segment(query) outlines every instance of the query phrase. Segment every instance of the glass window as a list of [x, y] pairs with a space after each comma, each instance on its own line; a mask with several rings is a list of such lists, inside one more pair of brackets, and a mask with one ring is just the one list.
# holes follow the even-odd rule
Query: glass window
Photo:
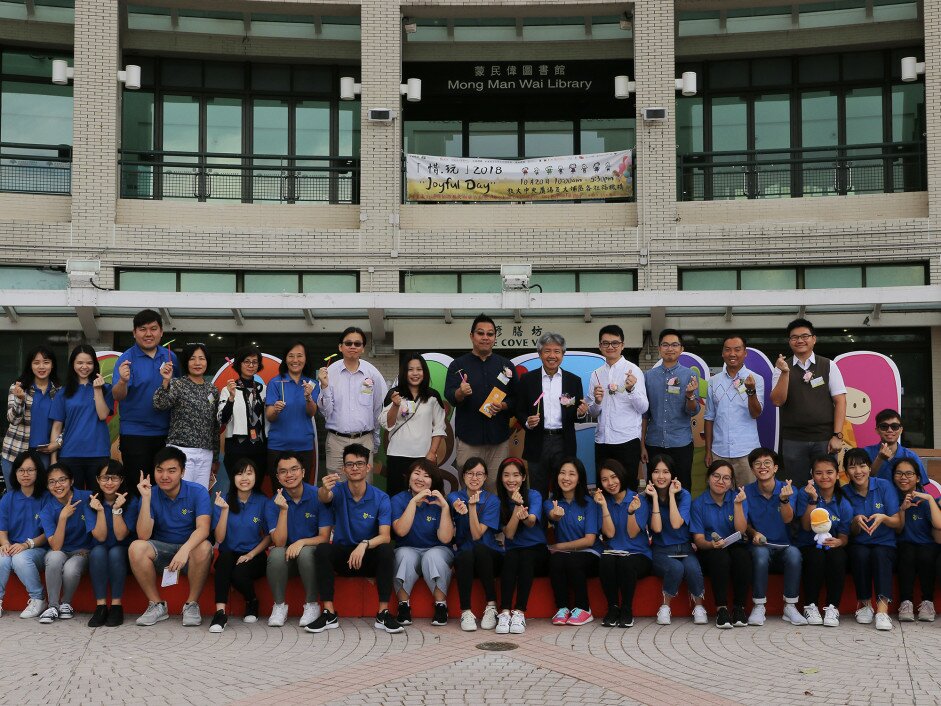
[[684, 155], [704, 151], [703, 106], [703, 99], [699, 96], [694, 97], [678, 97], [676, 105], [677, 117], [677, 134], [678, 152]]
[[839, 80], [840, 68], [838, 55], [832, 54], [830, 55], [822, 55], [802, 56], [798, 58], [799, 74], [800, 83], [831, 83]]
[[56, 55], [42, 55], [8, 51], [2, 53], [2, 74], [17, 76], [34, 76], [49, 80], [52, 74], [52, 63], [54, 59], [63, 58], [68, 58], [70, 66], [72, 64], [71, 57]]
[[240, 90], [244, 87], [245, 79], [245, 64], [234, 62], [211, 62], [207, 61], [204, 65], [204, 82], [206, 88]]
[[244, 293], [299, 293], [299, 279], [297, 274], [293, 273], [244, 273], [243, 289]]
[[690, 36], [720, 34], [721, 28], [720, 11], [716, 10], [709, 11], [682, 11], [678, 12], [679, 26], [678, 36]]
[[790, 6], [780, 6], [776, 7], [767, 7], [732, 9], [727, 10], [726, 28], [729, 33], [740, 32], [754, 32], [784, 30], [792, 30], [791, 10]]
[[130, 291], [177, 292], [177, 274], [173, 271], [164, 271], [150, 270], [146, 271], [131, 270], [127, 271], [120, 271], [118, 277], [118, 289]]
[[538, 285], [542, 287], [542, 293], [557, 292], [573, 292], [577, 291], [575, 272], [533, 272], [530, 280], [531, 286]]
[[898, 265], [866, 265], [866, 287], [905, 286], [919, 286], [927, 284], [925, 268], [923, 264], [902, 264]]
[[569, 121], [555, 121], [551, 122], [525, 122], [524, 127], [524, 142], [525, 158], [531, 158], [570, 155], [574, 153], [574, 124]]
[[799, 23], [801, 28], [824, 27], [839, 26], [867, 22], [866, 11], [866, 0], [841, 0], [836, 2], [809, 3], [800, 7]]
[[579, 292], [622, 292], [635, 290], [635, 276], [633, 272], [580, 272], [579, 277]]
[[461, 293], [498, 293], [502, 291], [502, 276], [498, 273], [494, 272], [492, 273], [465, 273], [461, 275]]
[[848, 266], [844, 267], [815, 267], [804, 269], [804, 289], [845, 288], [855, 288], [862, 287], [862, 267], [856, 266]]
[[0, 267], [0, 289], [25, 289], [48, 290], [64, 290], [68, 288], [68, 277], [65, 273], [46, 269], [21, 267]]
[[[163, 149], [167, 151], [177, 151], [196, 152], [199, 148], [199, 99], [191, 96], [184, 96], [164, 95], [163, 100], [162, 122], [163, 126]], [[172, 161], [181, 161], [180, 158], [174, 157]]]
[[754, 149], [761, 150], [787, 148], [791, 147], [790, 102], [790, 97], [787, 93], [778, 95], [765, 95], [756, 97], [754, 101], [754, 122], [755, 138]]
[[122, 95], [123, 106], [121, 123], [122, 133], [122, 147], [126, 150], [133, 150], [148, 151], [154, 149], [154, 96], [151, 92], [135, 90], [136, 91], [125, 91]]
[[759, 268], [753, 269], [749, 268], [740, 270], [740, 290], [770, 290], [797, 289], [797, 270], [790, 268]]
[[[289, 151], [289, 139], [288, 119], [289, 107], [287, 101], [269, 100], [255, 100], [253, 106], [253, 143], [252, 154], [257, 155], [287, 155]], [[281, 168], [287, 165], [287, 160], [283, 158], [260, 159], [256, 157], [252, 159], [255, 166], [272, 166], [271, 170], [260, 171], [256, 169], [252, 173], [253, 199], [258, 200], [280, 201], [286, 198]]]
[[775, 57], [777, 58], [758, 59], [752, 60], [752, 86], [789, 86], [792, 81], [792, 62], [790, 57]]
[[291, 67], [287, 65], [256, 63], [251, 65], [252, 89], [271, 93], [276, 92], [289, 92], [291, 87]]
[[739, 151], [748, 149], [747, 138], [747, 104], [744, 98], [735, 96], [719, 97], [712, 100], [712, 151]]
[[206, 148], [208, 152], [217, 153], [231, 153], [238, 154], [242, 152], [242, 115], [241, 100], [234, 98], [209, 98], [206, 102]]
[[358, 158], [360, 154], [360, 101], [342, 102], [339, 107], [339, 155]]
[[180, 292], [222, 293], [235, 293], [237, 289], [237, 278], [235, 272], [204, 272], [182, 271], [180, 275]]
[[918, 18], [918, 3], [913, 0], [873, 0], [873, 20], [877, 22], [887, 21], [910, 20], [914, 20]]
[[514, 122], [490, 122], [486, 123], [473, 122], [469, 124], [469, 156], [503, 159], [519, 159], [518, 133], [518, 124]]
[[587, 40], [584, 17], [528, 17], [523, 19], [522, 36], [523, 41], [549, 41], [572, 40]]
[[584, 154], [623, 150], [635, 147], [636, 143], [636, 120], [632, 118], [628, 119], [584, 119], [580, 121], [580, 129], [581, 151]]
[[[294, 90], [298, 92], [314, 93], [323, 92], [328, 92], [332, 90], [332, 72], [329, 67], [307, 65], [293, 67], [293, 72]], [[344, 67], [344, 75], [354, 75], [354, 70], [352, 68]]]
[[307, 293], [356, 293], [358, 289], [358, 277], [356, 273], [331, 272], [318, 272], [314, 273], [303, 273], [302, 278], [302, 292]]
[[407, 121], [405, 125], [404, 137], [406, 153], [441, 156], [458, 157], [463, 156], [462, 133], [462, 123], [458, 121]]
[[741, 88], [749, 86], [749, 62], [742, 60], [722, 61], [710, 62], [708, 66], [708, 89], [735, 88]]
[[298, 155], [325, 156], [330, 155], [330, 104], [326, 101], [306, 101], [296, 104], [296, 151]]
[[892, 86], [892, 142], [920, 142], [925, 131], [925, 98], [924, 83], [914, 83]]
[[202, 86], [202, 66], [201, 62], [178, 59], [163, 59], [162, 64], [161, 79], [164, 85], [174, 87], [197, 88]]
[[838, 99], [836, 93], [825, 91], [819, 92], [804, 92], [801, 97], [801, 127], [803, 146], [808, 147], [826, 147], [838, 145]]
[[681, 289], [690, 291], [709, 290], [736, 290], [738, 285], [738, 273], [734, 268], [724, 270], [689, 270], [681, 272]]
[[404, 292], [409, 293], [458, 293], [458, 275], [455, 273], [407, 273], [404, 278]]
[[877, 51], [861, 52], [842, 54], [843, 72], [843, 80], [848, 81], [867, 79], [880, 80], [884, 78], [885, 66], [884, 53]]
[[882, 88], [875, 88], [856, 89], [846, 92], [846, 141], [847, 145], [881, 143], [883, 139], [882, 108], [883, 93]]
[[513, 42], [517, 41], [516, 19], [512, 17], [499, 17], [497, 18], [457, 18], [454, 22], [453, 36], [455, 41], [487, 42], [506, 41]]
[[0, 84], [2, 95], [0, 102], [0, 141], [52, 145], [72, 145], [72, 86], [60, 86], [49, 84], [10, 82]]

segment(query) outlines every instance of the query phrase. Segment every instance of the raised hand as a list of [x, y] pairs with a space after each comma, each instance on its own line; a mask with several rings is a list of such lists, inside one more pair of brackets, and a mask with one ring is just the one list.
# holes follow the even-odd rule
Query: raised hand
[[99, 498], [97, 493], [89, 497], [89, 507], [97, 513], [104, 509], [102, 504]]
[[333, 474], [328, 474], [323, 477], [322, 482], [323, 487], [328, 491], [332, 491], [335, 486], [340, 480], [340, 475], [337, 473], [331, 473]]
[[120, 380], [125, 383], [129, 382], [131, 373], [131, 364], [129, 360], [126, 360], [119, 366], [118, 373]]
[[593, 499], [599, 506], [604, 507], [606, 504], [606, 500], [603, 492], [600, 487], [595, 490], [593, 495]]
[[73, 503], [66, 503], [63, 507], [60, 514], [61, 517], [69, 518], [73, 516], [77, 508], [82, 504], [82, 500], [78, 500]]
[[329, 381], [328, 376], [328, 372], [326, 367], [321, 367], [318, 371], [318, 380], [322, 388], [327, 388]]
[[806, 493], [813, 502], [817, 502], [818, 498], [818, 494], [815, 486], [812, 479], [809, 479], [804, 489]]
[[745, 388], [750, 392], [756, 390], [756, 381], [754, 375], [749, 374], [744, 382]]
[[629, 392], [633, 390], [637, 382], [637, 378], [633, 372], [628, 372], [625, 381], [625, 389]]
[[788, 479], [782, 487], [781, 491], [779, 495], [780, 499], [783, 500], [789, 499], [793, 493], [793, 487], [792, 480]]
[[780, 354], [775, 362], [775, 367], [783, 373], [788, 373], [790, 369], [789, 365], [786, 358], [783, 354]]
[[141, 499], [149, 499], [151, 496], [151, 482], [149, 476], [142, 471], [141, 470], [140, 481], [137, 486]]
[[160, 368], [160, 374], [164, 381], [169, 381], [173, 378], [173, 366], [171, 362], [167, 362], [162, 364]]
[[21, 401], [25, 399], [26, 394], [20, 382], [18, 381], [14, 383], [13, 389], [13, 393], [16, 398]]
[[468, 505], [462, 499], [457, 499], [453, 504], [453, 508], [456, 513], [460, 515], [468, 515]]
[[390, 400], [391, 404], [395, 407], [401, 407], [402, 398], [398, 390], [396, 389], [392, 392]]
[[515, 510], [515, 514], [516, 518], [520, 521], [525, 521], [529, 516], [529, 512], [527, 507], [523, 506], [517, 506]]
[[96, 376], [92, 382], [93, 389], [99, 389], [103, 387], [105, 383], [104, 377], [100, 373], [96, 375]]
[[481, 492], [479, 490], [469, 494], [468, 505], [477, 505], [480, 500], [480, 496]]
[[418, 506], [425, 502], [427, 498], [432, 495], [432, 491], [426, 488], [421, 490], [420, 490], [413, 495], [411, 502]]
[[472, 389], [468, 381], [468, 377], [466, 373], [462, 373], [462, 382], [459, 388], [464, 398], [466, 398], [472, 395]]
[[641, 497], [639, 494], [635, 494], [628, 506], [628, 513], [634, 513], [639, 509], [641, 505]]
[[744, 486], [739, 488], [739, 489], [734, 499], [734, 504], [739, 504], [743, 503], [746, 499], [746, 495]]
[[288, 505], [287, 500], [284, 496], [283, 492], [283, 488], [278, 488], [273, 500], [275, 504], [280, 510], [284, 510], [288, 509]]
[[689, 397], [695, 395], [698, 391], [699, 386], [697, 377], [692, 377], [685, 390], [686, 396]]
[[511, 494], [511, 499], [515, 504], [520, 505], [524, 504], [524, 500], [522, 496], [518, 490]]
[[222, 496], [221, 491], [217, 491], [215, 495], [214, 502], [215, 506], [223, 509], [227, 509], [229, 507], [227, 501]]
[[119, 509], [125, 505], [127, 501], [128, 492], [116, 494], [115, 500], [113, 504], [113, 509]]
[[596, 404], [601, 404], [603, 400], [604, 394], [604, 390], [599, 384], [593, 388], [593, 394], [594, 400]]
[[530, 415], [526, 420], [526, 426], [528, 429], [532, 429], [539, 425], [540, 419], [540, 415], [536, 414], [534, 415]]
[[880, 444], [880, 449], [878, 455], [885, 460], [891, 460], [895, 454], [895, 450], [892, 449], [889, 444], [884, 442]]
[[548, 514], [549, 518], [554, 521], [560, 520], [565, 514], [565, 509], [558, 506], [558, 501], [553, 501], [553, 507]]
[[234, 396], [237, 386], [236, 379], [231, 379], [226, 383], [226, 389], [230, 400]]
[[654, 485], [650, 482], [648, 482], [644, 490], [644, 494], [652, 498], [652, 499], [657, 497], [657, 491]]
[[671, 481], [669, 488], [669, 494], [672, 496], [678, 494], [682, 489], [682, 485], [679, 479], [675, 478]]
[[313, 394], [315, 387], [313, 382], [305, 379], [303, 383], [304, 393], [305, 398], [311, 398]]
[[445, 498], [440, 491], [436, 490], [432, 490], [428, 497], [428, 504], [438, 505], [442, 508], [447, 508], [447, 502]]

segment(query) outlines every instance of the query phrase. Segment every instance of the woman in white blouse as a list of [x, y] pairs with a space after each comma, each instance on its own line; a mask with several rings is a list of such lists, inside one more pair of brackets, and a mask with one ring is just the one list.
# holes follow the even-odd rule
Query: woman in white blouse
[[424, 458], [438, 464], [439, 449], [443, 450], [446, 434], [444, 405], [438, 392], [430, 388], [430, 374], [427, 363], [420, 354], [412, 353], [402, 362], [397, 385], [390, 390], [378, 419], [379, 424], [390, 433], [387, 450], [387, 493], [392, 496], [406, 489], [406, 472], [413, 461]]

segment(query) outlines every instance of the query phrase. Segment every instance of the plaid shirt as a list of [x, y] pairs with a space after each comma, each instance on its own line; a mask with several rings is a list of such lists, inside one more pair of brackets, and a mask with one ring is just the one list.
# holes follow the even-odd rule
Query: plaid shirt
[[[30, 433], [32, 396], [32, 385], [28, 390], [24, 400], [20, 400], [13, 394], [15, 384], [10, 386], [8, 397], [8, 403], [7, 418], [9, 426], [2, 444], [2, 458], [13, 462], [18, 454], [28, 449]], [[53, 398], [58, 390], [53, 384], [50, 394]]]

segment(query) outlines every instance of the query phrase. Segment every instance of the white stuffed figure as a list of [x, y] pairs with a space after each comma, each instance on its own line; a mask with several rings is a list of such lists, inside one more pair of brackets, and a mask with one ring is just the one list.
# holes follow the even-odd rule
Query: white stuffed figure
[[825, 541], [832, 538], [830, 531], [832, 524], [829, 511], [823, 508], [817, 508], [812, 510], [810, 518], [811, 528], [815, 533], [814, 540], [816, 544], [817, 548], [830, 549], [825, 543]]

